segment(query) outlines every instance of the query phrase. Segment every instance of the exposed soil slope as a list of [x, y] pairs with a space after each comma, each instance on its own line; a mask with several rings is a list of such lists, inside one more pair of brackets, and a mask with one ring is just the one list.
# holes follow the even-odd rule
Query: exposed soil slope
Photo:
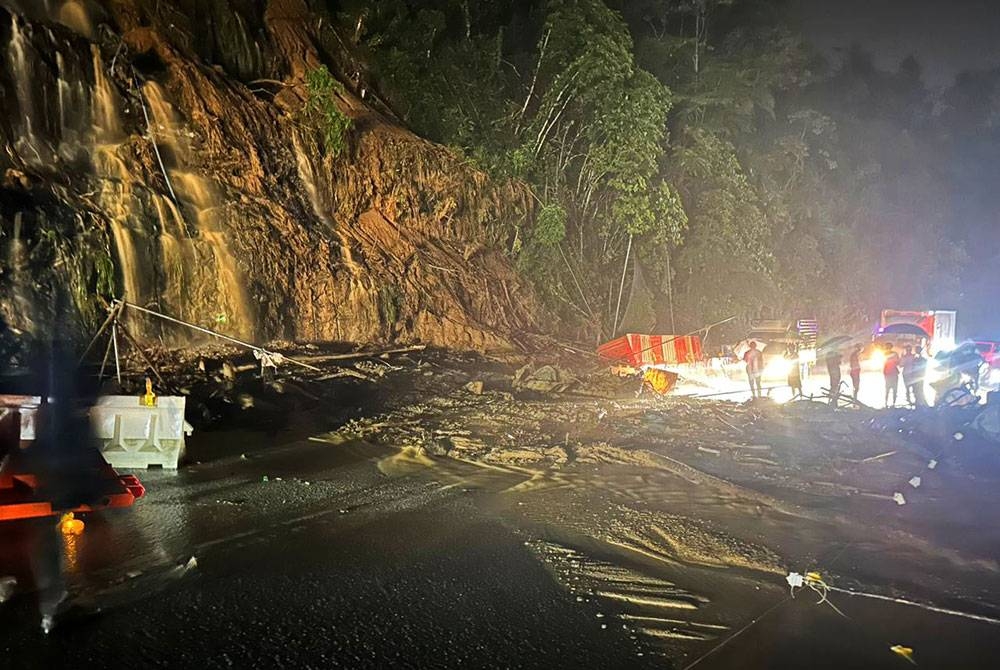
[[[531, 195], [520, 183], [497, 183], [449, 149], [422, 140], [361, 98], [363, 85], [351, 79], [349, 51], [326, 19], [312, 13], [303, 0], [213, 0], [209, 1], [73, 0], [41, 3], [4, 0], [0, 2], [0, 41], [9, 55], [0, 71], [3, 152], [0, 156], [3, 279], [0, 287], [4, 317], [25, 330], [57, 321], [78, 336], [101, 317], [95, 294], [116, 295], [234, 335], [259, 340], [419, 341], [475, 350], [508, 347], [513, 333], [534, 328], [537, 305], [533, 294], [518, 278], [503, 250], [532, 215]], [[344, 83], [334, 103], [352, 121], [341, 152], [326, 148], [322, 129], [302, 111], [309, 94], [305, 78], [324, 65]], [[190, 335], [183, 331], [136, 323], [136, 331], [182, 344]], [[71, 299], [66, 310], [53, 297], [63, 292]]]

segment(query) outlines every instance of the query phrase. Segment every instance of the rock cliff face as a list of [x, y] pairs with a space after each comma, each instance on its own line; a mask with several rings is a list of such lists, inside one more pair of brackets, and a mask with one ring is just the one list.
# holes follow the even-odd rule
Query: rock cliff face
[[[330, 21], [299, 0], [0, 0], [0, 46], [6, 53], [0, 73], [0, 178], [0, 307], [11, 325], [81, 337], [102, 318], [99, 296], [116, 296], [231, 335], [256, 340], [418, 341], [462, 348], [506, 347], [516, 332], [533, 329], [537, 304], [530, 290], [518, 279], [503, 251], [532, 215], [531, 194], [518, 183], [497, 183], [449, 150], [420, 139], [365, 100], [348, 48]], [[311, 91], [306, 81], [324, 66], [337, 78], [335, 110], [351, 120], [340, 151], [333, 150], [304, 110]], [[132, 330], [174, 345], [189, 341], [191, 332], [133, 317]]]

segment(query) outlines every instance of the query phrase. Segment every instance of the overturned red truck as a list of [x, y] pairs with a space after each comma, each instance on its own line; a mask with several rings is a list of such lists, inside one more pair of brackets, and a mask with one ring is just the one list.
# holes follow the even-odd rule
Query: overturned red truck
[[641, 334], [629, 333], [599, 346], [597, 352], [603, 358], [613, 363], [630, 366], [636, 369], [654, 366], [664, 366], [700, 362], [703, 358], [701, 338], [697, 336], [687, 335], [682, 336]]
[[645, 385], [655, 392], [661, 394], [669, 392], [676, 385], [677, 373], [670, 369], [682, 365], [698, 363], [704, 359], [700, 337], [689, 335], [678, 336], [665, 334], [661, 335], [628, 333], [599, 346], [597, 354], [607, 361], [619, 372], [634, 373], [643, 372]]

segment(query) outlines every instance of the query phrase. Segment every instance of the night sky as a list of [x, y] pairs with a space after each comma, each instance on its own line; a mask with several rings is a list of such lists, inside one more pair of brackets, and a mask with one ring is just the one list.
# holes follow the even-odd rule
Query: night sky
[[[872, 54], [878, 67], [893, 70], [909, 55], [915, 56], [923, 67], [925, 81], [933, 88], [942, 89], [951, 84], [960, 71], [1000, 69], [1000, 0], [787, 0], [793, 24], [809, 41], [834, 62], [854, 43]], [[971, 267], [964, 269], [961, 295], [956, 304], [932, 306], [959, 308], [959, 337], [1000, 340], [1000, 315], [995, 308], [997, 291], [1000, 286], [1000, 245], [997, 212], [1000, 205], [993, 187], [993, 177], [1000, 179], [1000, 171], [995, 171], [969, 183], [955, 194], [953, 215], [971, 237], [965, 241], [971, 257]], [[946, 157], [960, 167], [964, 150], [957, 145]], [[995, 162], [980, 156], [977, 170], [1000, 165], [1000, 154]], [[997, 146], [985, 136], [981, 149], [988, 151]]]
[[795, 21], [807, 38], [825, 53], [835, 55], [836, 51], [857, 43], [874, 54], [878, 65], [892, 70], [908, 55], [915, 55], [924, 67], [928, 84], [942, 86], [950, 82], [956, 73], [968, 69], [988, 69], [1000, 65], [1000, 0], [787, 0]]

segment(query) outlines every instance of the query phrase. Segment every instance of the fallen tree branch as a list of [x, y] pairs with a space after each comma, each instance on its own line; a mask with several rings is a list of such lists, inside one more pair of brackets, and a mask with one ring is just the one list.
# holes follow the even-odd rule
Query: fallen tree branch
[[340, 354], [323, 355], [307, 357], [297, 357], [301, 362], [317, 363], [339, 360], [347, 360], [365, 358], [374, 358], [385, 355], [391, 354], [408, 353], [426, 350], [426, 345], [415, 345], [411, 346], [379, 351], [369, 351]]

